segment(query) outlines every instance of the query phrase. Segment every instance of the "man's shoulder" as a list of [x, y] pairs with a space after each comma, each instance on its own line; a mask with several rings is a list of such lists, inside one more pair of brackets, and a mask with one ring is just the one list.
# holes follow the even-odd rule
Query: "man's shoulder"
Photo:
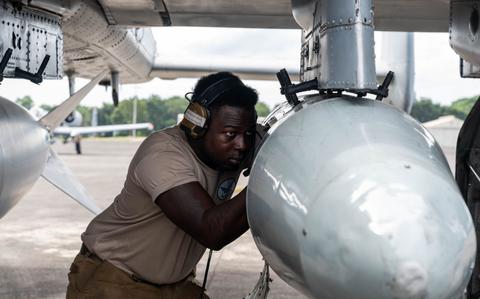
[[188, 144], [184, 135], [184, 133], [177, 125], [172, 127], [166, 128], [155, 132], [149, 135], [145, 140], [142, 145], [144, 146], [151, 147], [164, 148], [174, 146], [178, 146], [183, 147]]
[[185, 140], [184, 133], [178, 126], [173, 126], [171, 127], [165, 128], [154, 132], [147, 137], [147, 141], [149, 139], [156, 139], [177, 140]]
[[194, 158], [183, 131], [178, 126], [174, 126], [153, 133], [145, 139], [138, 149], [132, 162], [135, 167], [140, 164], [144, 166], [147, 164], [154, 163], [154, 161], [160, 161], [165, 164], [168, 160], [172, 163], [180, 161], [186, 161], [186, 163], [193, 163]]

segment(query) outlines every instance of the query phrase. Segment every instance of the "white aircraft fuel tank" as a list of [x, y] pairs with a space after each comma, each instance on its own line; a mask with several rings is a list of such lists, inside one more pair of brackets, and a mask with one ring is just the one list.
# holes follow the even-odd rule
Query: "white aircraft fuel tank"
[[248, 185], [247, 206], [248, 218], [254, 239], [264, 258], [282, 279], [309, 297], [327, 299], [446, 299], [461, 298], [471, 273], [476, 250], [476, 237], [471, 217], [452, 175], [443, 153], [431, 134], [409, 115], [378, 101], [345, 96], [324, 100], [318, 96], [305, 101], [272, 126], [268, 137], [262, 146], [253, 165]]
[[6, 214], [31, 188], [40, 175], [41, 175], [47, 161], [50, 139], [48, 131], [36, 122], [27, 110], [0, 96], [0, 218]]

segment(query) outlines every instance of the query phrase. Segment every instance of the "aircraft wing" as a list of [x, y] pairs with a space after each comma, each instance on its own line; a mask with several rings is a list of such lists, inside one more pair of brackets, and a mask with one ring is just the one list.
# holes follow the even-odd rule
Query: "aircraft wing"
[[158, 57], [155, 61], [150, 73], [150, 77], [159, 77], [163, 79], [172, 79], [189, 77], [192, 78], [197, 78], [209, 73], [224, 71], [232, 72], [244, 79], [253, 80], [276, 80], [276, 74], [281, 68], [285, 67], [288, 71], [292, 79], [296, 81], [299, 80], [300, 70], [298, 65], [286, 65], [280, 61], [263, 61], [259, 62], [249, 61], [237, 61], [230, 59], [215, 58], [198, 60], [192, 59], [173, 60], [165, 57]]
[[[265, 28], [300, 28], [292, 15], [292, 0], [204, 0], [200, 1], [186, 0], [140, 0], [136, 1], [110, 0], [87, 1], [80, 5], [59, 5], [44, 1], [37, 0], [31, 2], [32, 9], [51, 11], [61, 16], [62, 26], [54, 29], [63, 34], [63, 51], [58, 51], [54, 40], [49, 42], [50, 57], [55, 57], [58, 65], [63, 64], [63, 73], [60, 67], [50, 67], [44, 78], [60, 78], [63, 74], [72, 77], [92, 78], [92, 69], [107, 69], [111, 71], [110, 78], [106, 78], [102, 84], [111, 84], [114, 103], [118, 100], [119, 84], [140, 83], [148, 81], [155, 77], [166, 79], [182, 77], [197, 77], [213, 72], [227, 70], [238, 74], [243, 79], [276, 79], [275, 74], [281, 68], [286, 67], [295, 82], [299, 71], [298, 65], [291, 67], [285, 66], [283, 62], [275, 65], [248, 61], [234, 63], [218, 58], [194, 62], [181, 57], [170, 59], [156, 55], [156, 43], [149, 26], [201, 26], [224, 27]], [[375, 26], [377, 30], [392, 31], [414, 31], [447, 32], [449, 23], [449, 0], [375, 0]], [[42, 60], [33, 55], [34, 51], [26, 51], [18, 61], [36, 61], [36, 65], [28, 65], [30, 69], [37, 70]], [[5, 77], [15, 77], [15, 68], [22, 65], [8, 65], [4, 73]], [[11, 43], [12, 38], [7, 35], [3, 44]], [[16, 20], [13, 14], [11, 20]], [[19, 55], [17, 49], [14, 55]], [[28, 39], [25, 35], [22, 40]]]
[[[161, 1], [141, 0], [135, 1], [113, 0], [99, 0], [110, 24], [137, 26], [197, 26], [220, 27], [269, 28], [299, 28], [292, 15], [291, 0], [205, 0], [201, 1], [189, 0], [167, 0]], [[444, 32], [448, 31], [449, 15], [449, 0], [444, 0], [374, 0], [375, 10], [375, 24], [377, 30], [388, 31], [411, 31]]]
[[65, 127], [67, 126], [59, 127], [53, 131], [55, 135], [66, 135], [71, 137], [81, 135], [109, 132], [131, 130], [137, 130], [144, 129], [153, 130], [153, 125], [150, 123], [138, 123], [136, 124], [126, 124], [108, 125], [88, 127]]

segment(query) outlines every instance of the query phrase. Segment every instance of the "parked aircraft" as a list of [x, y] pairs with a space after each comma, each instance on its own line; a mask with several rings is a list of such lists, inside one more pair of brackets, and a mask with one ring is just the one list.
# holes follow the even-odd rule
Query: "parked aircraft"
[[[53, 135], [62, 137], [65, 143], [73, 141], [75, 145], [76, 154], [81, 154], [81, 136], [102, 133], [109, 133], [123, 131], [130, 131], [146, 129], [149, 130], [153, 130], [153, 125], [149, 123], [122, 124], [104, 125], [98, 126], [97, 124], [96, 113], [92, 113], [92, 126], [82, 126], [83, 118], [79, 112], [75, 110], [67, 116], [63, 123], [53, 131]], [[33, 106], [29, 111], [32, 116], [36, 119], [39, 119], [48, 113], [48, 112], [40, 107]]]
[[[136, 1], [131, 3], [115, 0], [53, 2], [49, 0], [13, 1], [0, 0], [2, 58], [0, 62], [0, 71], [4, 77], [24, 78], [36, 83], [61, 77], [64, 72], [71, 78], [77, 76], [89, 78], [103, 70], [109, 70], [109, 79], [95, 78], [95, 83], [111, 84], [113, 101], [118, 102], [118, 84], [144, 82], [155, 76], [166, 78], [197, 75], [207, 71], [226, 69], [254, 78], [271, 78], [276, 70], [252, 67], [206, 64], [179, 68], [164, 63], [155, 54], [155, 46], [149, 30], [143, 26], [200, 26], [302, 28], [300, 84], [292, 85], [287, 72], [279, 72], [278, 77], [288, 101], [277, 109], [266, 121], [272, 127], [252, 168], [248, 199], [248, 217], [256, 243], [268, 263], [286, 282], [310, 297], [343, 299], [410, 298], [460, 298], [469, 279], [475, 258], [475, 229], [471, 218], [440, 150], [431, 135], [406, 114], [382, 103], [392, 77], [388, 75], [382, 86], [377, 86], [373, 47], [373, 29], [391, 31], [449, 31], [452, 48], [461, 56], [461, 75], [467, 77], [477, 77], [480, 60], [478, 41], [479, 19], [477, 1], [436, 0], [398, 1], [376, 0], [299, 0], [255, 1], [251, 0], [159, 1]], [[476, 156], [470, 154], [477, 132], [466, 128], [456, 175], [472, 212], [476, 210], [475, 200], [479, 182]], [[2, 162], [12, 160], [20, 164], [29, 157], [11, 150], [2, 152]], [[474, 275], [467, 294], [473, 299], [480, 289], [478, 275]], [[4, 197], [2, 189], [2, 200], [10, 198], [1, 210], [6, 212], [21, 194]], [[2, 119], [24, 120], [12, 107]], [[33, 144], [23, 133], [25, 148], [30, 151], [43, 146]], [[24, 190], [37, 176], [31, 175], [29, 182], [8, 191]], [[23, 181], [22, 175], [4, 176], [2, 182], [9, 180]], [[8, 139], [0, 144], [10, 150], [17, 141]], [[316, 92], [299, 100], [296, 93], [308, 90]], [[47, 119], [41, 123], [51, 130], [56, 122]], [[25, 128], [32, 131], [37, 127], [25, 119]], [[37, 160], [37, 173], [41, 173], [43, 157]], [[8, 130], [22, 127], [5, 121]], [[11, 167], [3, 172], [20, 173]], [[378, 101], [364, 98], [369, 94]], [[67, 110], [62, 108], [62, 118]]]

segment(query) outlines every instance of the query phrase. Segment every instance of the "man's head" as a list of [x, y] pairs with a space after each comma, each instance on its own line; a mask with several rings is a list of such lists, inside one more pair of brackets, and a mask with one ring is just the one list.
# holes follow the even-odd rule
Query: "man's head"
[[[256, 118], [255, 105], [258, 99], [256, 91], [242, 83], [239, 78], [232, 74], [227, 72], [220, 72], [201, 78], [195, 86], [192, 98], [192, 102], [201, 102], [205, 104], [205, 94], [207, 99], [214, 99], [202, 107], [207, 108], [208, 114], [207, 121], [204, 127], [205, 129], [201, 137], [197, 138], [189, 138], [190, 143], [199, 157], [212, 168], [223, 170], [229, 170], [238, 169], [241, 163], [246, 157], [253, 145], [255, 138], [255, 130]], [[192, 131], [186, 130], [188, 134]]]

